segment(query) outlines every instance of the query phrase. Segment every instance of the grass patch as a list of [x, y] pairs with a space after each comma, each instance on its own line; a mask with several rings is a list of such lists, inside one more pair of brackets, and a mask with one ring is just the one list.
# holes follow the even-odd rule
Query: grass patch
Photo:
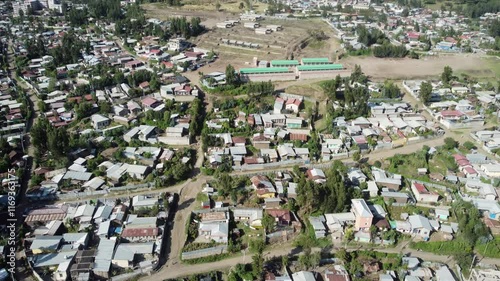
[[485, 257], [492, 258], [500, 258], [500, 236], [495, 236], [493, 240], [487, 243], [483, 244], [477, 244], [475, 248], [477, 252], [481, 255]]
[[468, 252], [472, 251], [471, 247], [465, 242], [457, 240], [453, 240], [451, 241], [445, 241], [427, 242], [421, 241], [423, 242], [414, 242], [410, 243], [410, 248], [441, 255], [451, 255]]

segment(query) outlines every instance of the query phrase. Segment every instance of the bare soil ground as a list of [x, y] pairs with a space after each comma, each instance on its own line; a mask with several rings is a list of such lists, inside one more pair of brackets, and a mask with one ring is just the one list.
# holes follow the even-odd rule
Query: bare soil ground
[[[444, 66], [451, 66], [455, 73], [465, 73], [478, 78], [485, 79], [498, 79], [499, 74], [493, 65], [495, 63], [493, 58], [483, 58], [477, 55], [467, 55], [455, 54], [433, 57], [425, 57], [418, 60], [406, 59], [383, 59], [371, 57], [349, 57], [341, 61], [345, 66], [353, 68], [355, 64], [360, 65], [363, 71], [372, 78], [376, 80], [391, 79], [423, 79], [436, 78], [442, 73]], [[495, 62], [500, 65], [500, 60]]]

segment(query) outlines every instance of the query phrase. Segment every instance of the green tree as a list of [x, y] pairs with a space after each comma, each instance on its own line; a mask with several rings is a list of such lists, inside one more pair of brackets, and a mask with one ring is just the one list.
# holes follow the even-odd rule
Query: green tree
[[457, 148], [458, 148], [459, 142], [454, 139], [450, 137], [448, 137], [444, 139], [444, 143], [443, 147], [447, 150], [451, 150]]
[[427, 103], [429, 102], [432, 95], [432, 84], [429, 82], [425, 81], [420, 84], [419, 95], [420, 98], [423, 103]]
[[106, 101], [102, 101], [104, 102], [99, 102], [99, 112], [102, 114], [107, 114], [111, 113], [111, 108], [110, 104]]
[[226, 77], [226, 83], [229, 85], [236, 85], [238, 81], [238, 80], [234, 67], [230, 64], [229, 63], [226, 67], [225, 73]]
[[441, 73], [441, 78], [442, 82], [446, 85], [449, 85], [453, 77], [453, 71], [451, 67], [449, 66], [445, 66], [442, 75]]
[[475, 149], [477, 148], [475, 144], [469, 141], [467, 141], [463, 143], [463, 145], [466, 149], [470, 150]]
[[215, 7], [216, 11], [220, 11], [221, 5], [218, 1], [217, 1], [215, 5]]
[[41, 112], [47, 112], [48, 108], [46, 103], [44, 101], [40, 100], [37, 103], [38, 110]]
[[264, 215], [262, 219], [262, 225], [267, 233], [269, 233], [273, 231], [275, 226], [275, 221], [274, 217], [273, 217], [266, 212], [264, 212]]
[[358, 150], [354, 152], [353, 155], [353, 159], [355, 162], [359, 162], [361, 158], [361, 154]]

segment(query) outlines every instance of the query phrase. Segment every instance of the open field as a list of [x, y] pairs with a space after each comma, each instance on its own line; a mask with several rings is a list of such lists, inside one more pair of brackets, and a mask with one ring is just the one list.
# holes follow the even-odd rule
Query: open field
[[480, 80], [496, 80], [500, 79], [500, 60], [493, 57], [482, 57], [478, 55], [468, 54], [452, 54], [450, 55], [443, 55], [435, 57], [424, 57], [418, 60], [406, 59], [383, 59], [371, 57], [349, 57], [341, 61], [344, 65], [353, 67], [356, 64], [360, 65], [363, 71], [375, 80], [392, 79], [426, 79], [438, 77], [442, 73], [444, 66], [451, 66], [455, 74], [465, 73]]

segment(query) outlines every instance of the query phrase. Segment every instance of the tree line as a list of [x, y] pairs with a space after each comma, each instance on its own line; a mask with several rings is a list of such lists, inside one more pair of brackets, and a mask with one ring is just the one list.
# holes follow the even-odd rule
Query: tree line
[[408, 55], [408, 51], [405, 46], [402, 45], [398, 46], [392, 45], [388, 43], [387, 43], [380, 46], [378, 46], [374, 47], [372, 51], [374, 56], [377, 57], [382, 58], [389, 57], [398, 58], [402, 58]]

